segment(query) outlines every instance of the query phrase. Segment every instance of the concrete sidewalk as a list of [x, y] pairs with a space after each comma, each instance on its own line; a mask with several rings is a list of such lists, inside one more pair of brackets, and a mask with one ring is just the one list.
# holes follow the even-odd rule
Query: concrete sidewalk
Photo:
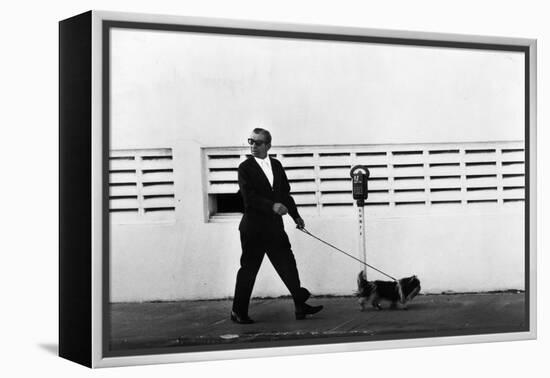
[[361, 341], [413, 337], [430, 337], [471, 334], [523, 331], [526, 325], [525, 293], [505, 292], [503, 293], [436, 295], [420, 295], [411, 302], [407, 311], [387, 309], [387, 303], [382, 311], [371, 309], [360, 312], [356, 297], [319, 297], [310, 299], [308, 303], [325, 305], [324, 310], [308, 319], [300, 321], [295, 320], [292, 300], [288, 298], [253, 299], [250, 306], [250, 316], [257, 322], [250, 325], [239, 325], [230, 321], [231, 300], [130, 303], [111, 304], [111, 350], [116, 351], [183, 346], [215, 345], [256, 342], [323, 339], [355, 336]]

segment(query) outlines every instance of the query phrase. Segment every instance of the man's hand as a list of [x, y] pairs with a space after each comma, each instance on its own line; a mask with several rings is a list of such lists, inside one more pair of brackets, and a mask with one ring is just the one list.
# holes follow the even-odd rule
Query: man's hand
[[303, 219], [301, 218], [296, 218], [295, 221], [296, 224], [298, 229], [301, 229], [305, 228], [305, 223]]
[[286, 206], [285, 206], [281, 203], [274, 203], [273, 207], [273, 211], [277, 214], [282, 216], [288, 213], [288, 210]]

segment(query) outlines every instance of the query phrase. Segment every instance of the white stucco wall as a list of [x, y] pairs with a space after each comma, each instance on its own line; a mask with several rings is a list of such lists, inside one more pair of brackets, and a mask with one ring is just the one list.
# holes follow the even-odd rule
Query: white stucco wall
[[[236, 219], [220, 223], [205, 223], [201, 147], [243, 146], [251, 129], [260, 125], [272, 131], [274, 145], [427, 143], [523, 140], [524, 62], [520, 53], [260, 38], [203, 35], [186, 33], [114, 30], [112, 36], [111, 149], [172, 147], [175, 167], [176, 222], [153, 224], [111, 224], [111, 300], [128, 301], [167, 299], [214, 298], [232, 296], [240, 252]], [[501, 208], [478, 206], [453, 214], [427, 211], [396, 216], [368, 214], [368, 261], [398, 276], [417, 274], [422, 279], [424, 292], [522, 289], [524, 249], [523, 202]], [[303, 284], [317, 294], [352, 294], [359, 264], [294, 230], [290, 221], [287, 228], [296, 256]], [[356, 211], [336, 217], [304, 216], [309, 229], [346, 250], [357, 250]], [[260, 296], [288, 294], [266, 258], [257, 280], [254, 293]]]

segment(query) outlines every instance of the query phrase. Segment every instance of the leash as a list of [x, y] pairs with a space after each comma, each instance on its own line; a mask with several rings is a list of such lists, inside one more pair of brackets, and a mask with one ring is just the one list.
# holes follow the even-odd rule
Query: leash
[[[344, 254], [372, 269], [388, 277], [399, 284], [399, 281], [395, 278], [384, 272], [351, 255], [331, 244], [314, 235], [305, 228], [299, 228], [297, 227], [299, 230], [312, 237], [331, 247]], [[400, 293], [400, 297], [402, 297], [403, 293]], [[400, 285], [398, 285], [399, 287], [400, 292], [401, 290]]]

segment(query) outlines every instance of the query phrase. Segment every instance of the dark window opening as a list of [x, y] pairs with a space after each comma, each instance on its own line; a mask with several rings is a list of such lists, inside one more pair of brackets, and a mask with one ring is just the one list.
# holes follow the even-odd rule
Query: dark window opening
[[215, 199], [215, 203], [216, 209], [215, 213], [244, 213], [244, 206], [242, 198], [239, 193], [230, 193], [228, 194], [218, 194], [214, 195]]

